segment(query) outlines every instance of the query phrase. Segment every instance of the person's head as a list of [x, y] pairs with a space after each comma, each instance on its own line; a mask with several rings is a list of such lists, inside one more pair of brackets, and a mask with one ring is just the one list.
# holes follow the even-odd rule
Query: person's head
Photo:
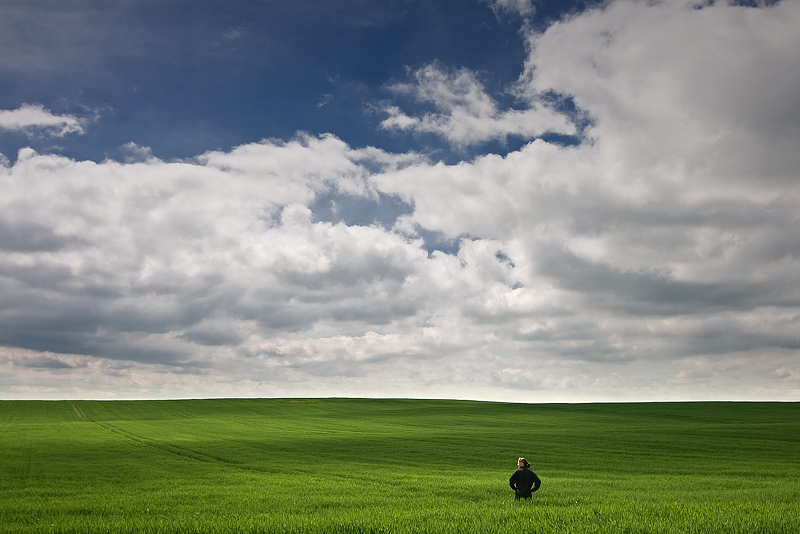
[[530, 465], [526, 459], [521, 457], [518, 460], [518, 466], [521, 468], [528, 468], [531, 466]]

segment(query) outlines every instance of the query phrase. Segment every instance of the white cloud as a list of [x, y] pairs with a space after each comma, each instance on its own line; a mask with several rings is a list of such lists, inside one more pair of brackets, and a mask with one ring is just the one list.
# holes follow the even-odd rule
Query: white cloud
[[25, 132], [28, 136], [46, 134], [61, 137], [71, 133], [83, 134], [85, 121], [73, 115], [56, 115], [39, 104], [24, 104], [15, 110], [0, 110], [0, 130]]
[[128, 142], [121, 147], [119, 151], [123, 154], [123, 158], [126, 163], [144, 162], [153, 157], [151, 148], [137, 145], [136, 143]]
[[[72, 345], [80, 354], [185, 366], [280, 331], [335, 331], [337, 325], [349, 325], [363, 333], [366, 325], [391, 323], [415, 312], [415, 293], [405, 288], [405, 281], [427, 254], [403, 237], [378, 228], [314, 222], [308, 205], [316, 194], [331, 187], [355, 195], [367, 195], [366, 171], [356, 160], [368, 160], [371, 166], [393, 165], [392, 158], [370, 149], [356, 152], [337, 139], [329, 136], [277, 144], [268, 142], [243, 146], [227, 153], [207, 153], [194, 162], [163, 162], [151, 157], [142, 163], [82, 162], [24, 151], [13, 166], [5, 168], [2, 180], [9, 193], [1, 200], [3, 237], [0, 243], [0, 284], [3, 288], [3, 343], [35, 349], [41, 344]], [[49, 341], [42, 340], [42, 329], [48, 330]]]
[[727, 184], [751, 188], [753, 195], [773, 195], [795, 179], [800, 160], [798, 153], [788, 148], [800, 142], [798, 111], [800, 88], [798, 36], [794, 29], [800, 21], [800, 12], [794, 2], [783, 2], [773, 7], [756, 9], [717, 3], [695, 10], [695, 2], [666, 2], [653, 5], [644, 2], [618, 1], [601, 10], [595, 10], [553, 26], [541, 35], [530, 34], [531, 53], [524, 78], [531, 95], [550, 89], [573, 96], [578, 106], [589, 111], [597, 124], [592, 132], [603, 143], [610, 165], [615, 162], [647, 175], [647, 179], [683, 179], [689, 193], [695, 196], [709, 188], [717, 196]]
[[[513, 258], [524, 293], [548, 286], [554, 319], [544, 320], [527, 311], [531, 327], [505, 333], [523, 341], [533, 359], [537, 346], [547, 347], [547, 353], [596, 363], [627, 360], [645, 362], [656, 372], [657, 362], [688, 354], [705, 354], [716, 346], [718, 360], [742, 352], [755, 355], [751, 364], [790, 381], [772, 383], [791, 397], [797, 393], [796, 366], [785, 365], [785, 350], [797, 358], [796, 339], [800, 245], [796, 237], [800, 159], [794, 147], [800, 142], [797, 97], [800, 92], [800, 38], [794, 30], [800, 14], [797, 4], [785, 3], [764, 10], [718, 4], [698, 9], [689, 4], [620, 2], [576, 16], [529, 37], [531, 54], [518, 88], [532, 99], [549, 91], [569, 97], [593, 119], [585, 133], [591, 142], [565, 149], [537, 141], [505, 157], [490, 155], [454, 166], [414, 167], [376, 177], [381, 190], [400, 195], [415, 208], [402, 227], [498, 240], [502, 248], [517, 244]], [[736, 380], [719, 376], [713, 379], [733, 391], [746, 381], [740, 374]], [[779, 319], [771, 310], [783, 310], [795, 319]], [[714, 326], [703, 326], [700, 316], [718, 319]], [[765, 395], [767, 379], [758, 377], [760, 395]], [[695, 332], [674, 325], [695, 325]], [[421, 119], [407, 127], [419, 128]]]
[[395, 105], [386, 105], [383, 110], [388, 116], [381, 124], [382, 128], [437, 134], [456, 146], [469, 146], [493, 140], [504, 140], [508, 137], [534, 138], [546, 133], [575, 134], [576, 128], [563, 114], [557, 113], [542, 103], [532, 98], [525, 109], [500, 110], [494, 99], [489, 95], [474, 73], [466, 69], [446, 72], [437, 64], [431, 64], [412, 72], [413, 82], [395, 84], [389, 88], [397, 94], [410, 97], [417, 102], [432, 104], [436, 111], [412, 117]]

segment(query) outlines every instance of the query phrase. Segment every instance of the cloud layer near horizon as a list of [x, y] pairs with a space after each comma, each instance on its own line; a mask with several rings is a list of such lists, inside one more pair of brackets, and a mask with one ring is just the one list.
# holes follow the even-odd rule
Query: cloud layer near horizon
[[[372, 147], [354, 147], [332, 134], [263, 141], [182, 161], [162, 161], [131, 143], [126, 161], [84, 161], [26, 150], [0, 170], [0, 364], [0, 392], [7, 397], [77, 396], [340, 395], [457, 397], [507, 400], [800, 399], [800, 150], [800, 4], [789, 2], [758, 9], [717, 4], [696, 9], [693, 2], [618, 2], [562, 20], [540, 34], [528, 29], [529, 58], [513, 92], [519, 106], [504, 110], [471, 72], [430, 65], [413, 71], [407, 82], [393, 86], [398, 95], [433, 106], [425, 114], [404, 110], [402, 102], [389, 102], [383, 127], [407, 133], [442, 135], [457, 147], [516, 136], [530, 139], [549, 133], [580, 137], [576, 144], [556, 144], [537, 139], [504, 156], [486, 154], [450, 166], [416, 153], [394, 154]], [[397, 217], [359, 221], [330, 217], [344, 201], [377, 209], [391, 201]]]

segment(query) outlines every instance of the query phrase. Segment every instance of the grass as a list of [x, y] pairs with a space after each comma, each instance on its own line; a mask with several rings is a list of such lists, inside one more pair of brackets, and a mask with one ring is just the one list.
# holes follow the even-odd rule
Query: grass
[[[260, 532], [401, 533], [449, 532], [646, 533], [800, 533], [800, 403], [727, 403], [532, 405], [453, 401], [326, 399], [228, 400], [184, 401], [0, 401], [0, 532], [29, 533], [256, 533]], [[529, 502], [515, 502], [507, 481], [519, 455], [528, 457], [544, 484]]]

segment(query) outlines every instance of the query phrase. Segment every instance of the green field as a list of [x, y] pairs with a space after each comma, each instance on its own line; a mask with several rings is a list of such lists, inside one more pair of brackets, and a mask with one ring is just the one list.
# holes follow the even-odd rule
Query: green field
[[[532, 405], [452, 401], [325, 399], [234, 400], [180, 401], [0, 401], [0, 533], [170, 533], [341, 532], [710, 533], [800, 533], [800, 403], [696, 403]], [[531, 501], [515, 502], [507, 481], [519, 456], [526, 456], [544, 483]]]

